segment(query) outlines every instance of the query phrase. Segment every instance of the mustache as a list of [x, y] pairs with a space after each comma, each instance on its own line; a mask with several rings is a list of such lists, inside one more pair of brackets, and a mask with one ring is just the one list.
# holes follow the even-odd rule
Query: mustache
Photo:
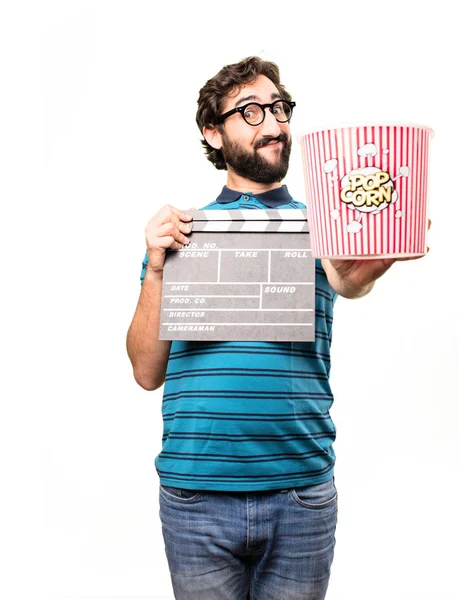
[[266, 146], [271, 142], [275, 141], [278, 142], [287, 143], [288, 141], [288, 135], [283, 132], [282, 132], [276, 137], [264, 137], [259, 140], [254, 146], [255, 150]]

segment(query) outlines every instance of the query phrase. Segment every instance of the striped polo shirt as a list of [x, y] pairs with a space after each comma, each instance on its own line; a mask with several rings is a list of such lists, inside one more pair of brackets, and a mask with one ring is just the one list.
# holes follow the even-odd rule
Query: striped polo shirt
[[[162, 450], [154, 462], [162, 485], [192, 489], [230, 491], [247, 491], [281, 489], [325, 482], [333, 476], [335, 456], [332, 446], [336, 433], [329, 411], [333, 401], [329, 380], [333, 305], [337, 295], [330, 286], [320, 262], [315, 260], [316, 277], [315, 342], [284, 342], [172, 341], [164, 388], [162, 405], [163, 425]], [[224, 187], [220, 196], [202, 210], [235, 209], [304, 209], [305, 205], [292, 199], [286, 186], [258, 195], [239, 193]], [[147, 255], [143, 263], [142, 280], [146, 272]]]

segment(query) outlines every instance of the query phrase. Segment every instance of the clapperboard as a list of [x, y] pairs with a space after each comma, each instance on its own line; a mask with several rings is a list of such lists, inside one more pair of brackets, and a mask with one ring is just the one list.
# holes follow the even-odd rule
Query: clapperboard
[[164, 267], [160, 333], [160, 340], [314, 341], [315, 265], [311, 252], [309, 232], [305, 210], [290, 210], [234, 210], [188, 211], [193, 216], [191, 242], [179, 251], [168, 251]]

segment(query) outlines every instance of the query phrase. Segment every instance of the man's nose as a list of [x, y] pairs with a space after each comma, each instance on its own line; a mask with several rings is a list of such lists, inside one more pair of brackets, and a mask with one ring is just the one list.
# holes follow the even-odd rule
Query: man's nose
[[272, 112], [270, 111], [269, 107], [265, 107], [265, 116], [264, 120], [261, 125], [261, 134], [264, 136], [268, 136], [277, 137], [281, 132], [280, 123], [276, 119]]

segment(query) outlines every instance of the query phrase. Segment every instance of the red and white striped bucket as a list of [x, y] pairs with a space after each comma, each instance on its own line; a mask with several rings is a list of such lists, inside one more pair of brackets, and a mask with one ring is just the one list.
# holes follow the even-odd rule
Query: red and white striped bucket
[[302, 149], [311, 243], [314, 257], [347, 257], [361, 259], [375, 257], [420, 256], [426, 254], [427, 214], [427, 188], [429, 149], [433, 130], [423, 125], [389, 125], [352, 126], [320, 130], [302, 135], [300, 141]]

